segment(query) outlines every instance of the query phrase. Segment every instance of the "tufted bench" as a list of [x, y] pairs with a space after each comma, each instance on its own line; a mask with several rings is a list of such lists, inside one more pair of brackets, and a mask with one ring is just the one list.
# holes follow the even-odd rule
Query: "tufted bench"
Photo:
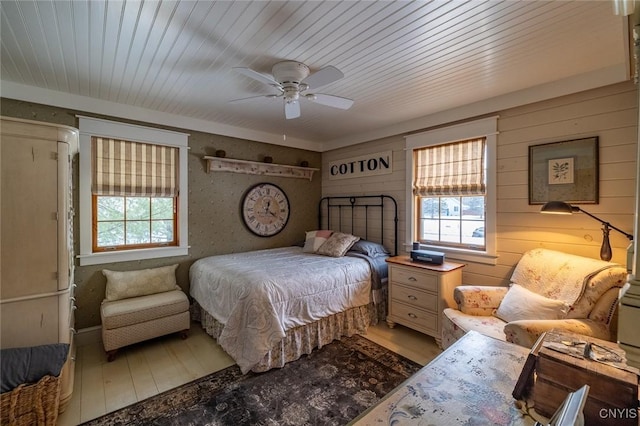
[[108, 361], [113, 361], [119, 348], [179, 331], [183, 339], [187, 337], [190, 326], [189, 301], [186, 295], [175, 282], [175, 269], [177, 265], [144, 270], [123, 272], [103, 270], [107, 280], [106, 299], [101, 303], [102, 337]]

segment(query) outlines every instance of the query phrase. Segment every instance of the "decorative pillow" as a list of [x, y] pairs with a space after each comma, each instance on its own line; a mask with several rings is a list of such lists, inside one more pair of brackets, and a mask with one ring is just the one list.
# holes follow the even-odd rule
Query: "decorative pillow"
[[350, 234], [346, 234], [338, 232], [334, 232], [319, 248], [315, 253], [335, 257], [342, 257], [360, 238]]
[[178, 264], [156, 268], [132, 271], [121, 271], [101, 270], [107, 279], [105, 298], [110, 301], [123, 299], [147, 295], [179, 289], [176, 282], [175, 273]]
[[390, 254], [383, 245], [373, 242], [366, 240], [359, 239], [361, 240], [355, 242], [349, 251], [353, 251], [373, 258], [382, 256], [386, 256], [390, 255]]
[[315, 253], [320, 247], [331, 235], [334, 232], [330, 230], [318, 230], [306, 232], [305, 244], [302, 251], [306, 253]]
[[524, 288], [517, 284], [513, 284], [501, 302], [494, 315], [504, 321], [508, 322], [520, 320], [549, 320], [562, 319], [566, 317], [569, 307], [565, 302], [547, 298]]
[[4, 349], [0, 350], [0, 362], [2, 374], [0, 377], [0, 392], [4, 393], [12, 390], [22, 384], [30, 384], [38, 382], [43, 376], [50, 375], [56, 377], [59, 375], [63, 366], [66, 361], [69, 348], [69, 344], [63, 343], [50, 344], [37, 346]]

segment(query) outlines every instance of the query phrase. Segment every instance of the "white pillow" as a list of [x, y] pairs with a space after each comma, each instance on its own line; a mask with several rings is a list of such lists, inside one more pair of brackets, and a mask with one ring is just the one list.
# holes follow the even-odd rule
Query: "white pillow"
[[113, 271], [105, 269], [101, 270], [107, 279], [105, 294], [105, 298], [110, 301], [123, 299], [147, 295], [179, 289], [176, 282], [175, 273], [178, 264], [149, 269], [130, 271]]
[[305, 243], [302, 251], [306, 253], [315, 253], [320, 247], [331, 235], [334, 232], [330, 230], [317, 230], [315, 231], [310, 231], [306, 232]]
[[508, 322], [520, 320], [553, 320], [565, 318], [569, 309], [569, 305], [562, 301], [547, 298], [531, 291], [517, 284], [513, 284], [504, 297], [494, 315], [504, 321]]

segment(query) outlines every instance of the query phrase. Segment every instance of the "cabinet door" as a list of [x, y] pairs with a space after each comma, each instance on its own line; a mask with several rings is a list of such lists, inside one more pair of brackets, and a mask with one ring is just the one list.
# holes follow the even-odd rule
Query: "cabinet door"
[[58, 141], [2, 134], [1, 143], [1, 263], [2, 299], [9, 299], [22, 296], [58, 291], [58, 223], [57, 219], [58, 201]]
[[33, 346], [60, 342], [59, 335], [59, 296], [55, 295], [7, 303], [3, 303], [0, 317], [2, 321], [0, 325], [0, 347], [4, 348]]

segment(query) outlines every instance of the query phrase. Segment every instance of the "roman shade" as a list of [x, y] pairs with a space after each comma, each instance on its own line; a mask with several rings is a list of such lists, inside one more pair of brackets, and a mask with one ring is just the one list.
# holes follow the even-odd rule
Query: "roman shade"
[[92, 191], [93, 195], [111, 196], [174, 197], [178, 195], [178, 148], [162, 145], [135, 142], [97, 137], [92, 137]]
[[414, 171], [413, 194], [417, 196], [443, 196], [454, 195], [465, 196], [484, 195], [486, 191], [485, 174], [485, 138], [475, 139], [427, 147], [414, 150]]

